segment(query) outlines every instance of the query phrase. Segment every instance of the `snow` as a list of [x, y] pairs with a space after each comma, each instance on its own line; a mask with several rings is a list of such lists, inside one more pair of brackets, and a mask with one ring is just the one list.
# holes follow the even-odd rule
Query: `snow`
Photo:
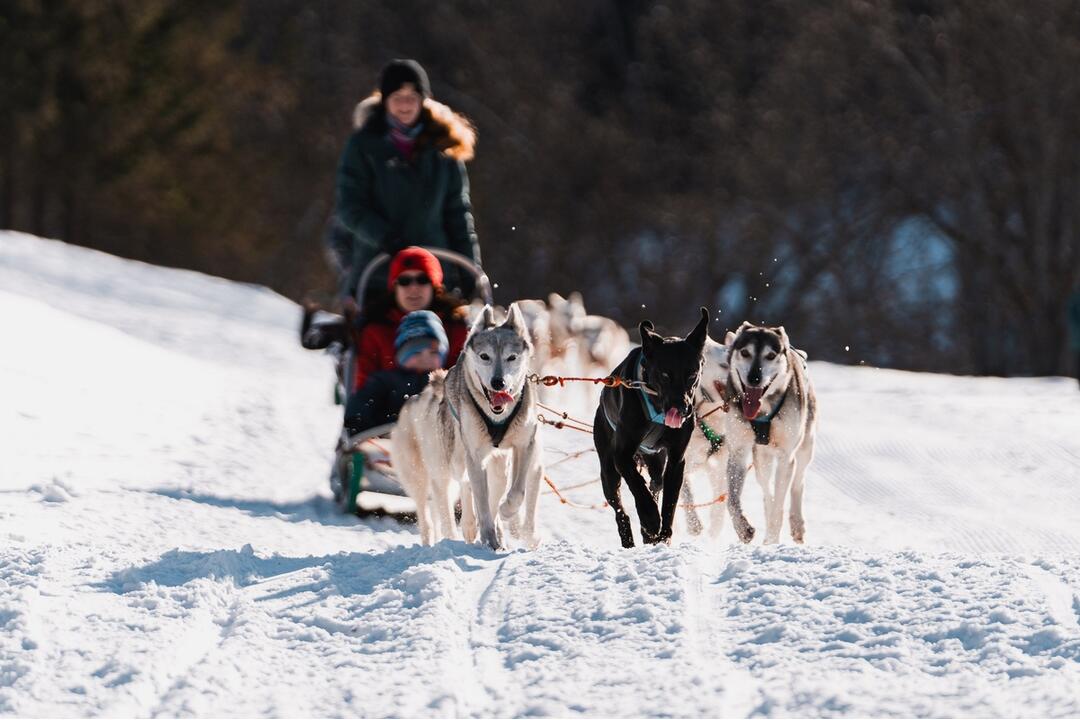
[[[332, 404], [330, 359], [297, 346], [298, 307], [264, 288], [134, 262], [16, 233], [0, 233], [0, 399], [0, 714], [23, 716], [719, 716], [1075, 716], [1080, 713], [1080, 448], [1080, 398], [1071, 379], [964, 378], [810, 363], [821, 406], [819, 450], [806, 482], [807, 545], [737, 545], [729, 522], [718, 540], [678, 532], [673, 546], [620, 549], [611, 511], [569, 508], [545, 492], [540, 509], [544, 541], [538, 550], [497, 553], [456, 541], [421, 548], [414, 528], [336, 515], [326, 481], [340, 410]], [[596, 477], [596, 458], [588, 453], [551, 468], [562, 486]], [[548, 463], [590, 446], [583, 434], [546, 430]], [[743, 499], [752, 523], [762, 525], [760, 494], [752, 480]], [[566, 492], [581, 504], [601, 501], [595, 483]], [[712, 495], [697, 477], [698, 500]]]

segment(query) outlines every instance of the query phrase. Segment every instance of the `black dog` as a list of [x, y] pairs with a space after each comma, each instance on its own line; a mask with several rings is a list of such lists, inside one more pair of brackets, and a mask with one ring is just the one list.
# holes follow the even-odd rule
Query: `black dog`
[[[630, 522], [620, 500], [621, 479], [625, 479], [634, 497], [640, 523], [643, 543], [651, 544], [670, 540], [674, 514], [683, 482], [685, 450], [696, 425], [692, 420], [695, 392], [698, 384], [709, 317], [707, 309], [702, 307], [700, 322], [686, 338], [664, 337], [652, 332], [653, 324], [646, 320], [639, 325], [642, 341], [611, 374], [625, 379], [643, 381], [645, 388], [604, 387], [594, 423], [594, 443], [600, 458], [603, 489], [608, 503], [613, 508], [622, 545], [628, 548], [634, 546]], [[637, 467], [636, 458], [642, 456], [652, 482], [651, 493]], [[662, 487], [662, 509], [658, 511], [656, 499]]]

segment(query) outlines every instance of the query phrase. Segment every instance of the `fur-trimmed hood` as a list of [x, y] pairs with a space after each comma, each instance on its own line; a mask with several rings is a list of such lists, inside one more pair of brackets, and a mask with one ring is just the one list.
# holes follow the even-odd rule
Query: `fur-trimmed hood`
[[[425, 98], [421, 111], [421, 121], [425, 126], [417, 141], [421, 145], [432, 145], [448, 157], [466, 162], [473, 159], [476, 141], [476, 130], [468, 119], [445, 105], [430, 98]], [[386, 132], [386, 121], [380, 92], [375, 92], [357, 105], [353, 114], [353, 129], [374, 132], [380, 134]]]

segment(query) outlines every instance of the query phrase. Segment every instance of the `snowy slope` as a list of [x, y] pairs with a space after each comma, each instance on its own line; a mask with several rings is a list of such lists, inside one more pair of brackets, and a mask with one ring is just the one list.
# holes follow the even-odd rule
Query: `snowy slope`
[[[673, 546], [620, 550], [610, 511], [572, 510], [545, 493], [540, 509], [545, 541], [536, 552], [495, 553], [456, 542], [423, 549], [412, 528], [336, 516], [330, 504], [326, 474], [340, 412], [330, 401], [330, 360], [297, 347], [298, 308], [266, 289], [138, 263], [19, 234], [0, 233], [0, 521], [0, 715], [360, 715], [369, 716], [612, 715], [888, 715], [1076, 716], [1080, 709], [1080, 398], [1068, 379], [978, 379], [811, 364], [822, 405], [819, 453], [807, 476], [807, 546], [736, 546], [729, 522], [719, 542], [679, 534]], [[549, 463], [590, 445], [585, 435], [551, 430], [545, 437]], [[595, 457], [587, 454], [551, 469], [565, 486], [596, 477]], [[760, 495], [751, 480], [745, 503], [753, 523], [761, 524]], [[580, 502], [600, 502], [597, 484], [567, 493]]]

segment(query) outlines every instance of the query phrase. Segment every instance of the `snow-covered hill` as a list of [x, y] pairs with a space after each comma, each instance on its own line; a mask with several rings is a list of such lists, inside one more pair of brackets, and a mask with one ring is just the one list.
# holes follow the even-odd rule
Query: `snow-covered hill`
[[[142, 264], [20, 234], [0, 235], [0, 715], [129, 715], [504, 716], [541, 715], [886, 715], [1076, 716], [1080, 708], [1080, 395], [1067, 379], [974, 379], [811, 364], [821, 403], [820, 450], [807, 478], [808, 545], [736, 546], [729, 524], [719, 542], [679, 534], [673, 546], [620, 550], [611, 512], [571, 509], [545, 493], [540, 507], [545, 541], [537, 551], [499, 554], [458, 542], [423, 549], [413, 528], [337, 516], [325, 481], [340, 412], [331, 402], [331, 362], [297, 347], [297, 306], [265, 289]], [[545, 437], [549, 463], [590, 445], [588, 436], [551, 430]], [[551, 470], [563, 485], [591, 479], [598, 469], [588, 453]], [[752, 480], [745, 501], [752, 522], [761, 523], [760, 497]], [[598, 485], [570, 492], [581, 502], [600, 502]]]

